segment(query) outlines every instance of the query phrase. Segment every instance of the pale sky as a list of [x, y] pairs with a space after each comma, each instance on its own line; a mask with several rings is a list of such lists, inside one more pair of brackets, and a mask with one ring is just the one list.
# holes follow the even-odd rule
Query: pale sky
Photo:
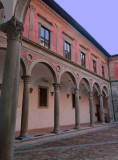
[[110, 54], [118, 54], [118, 0], [54, 0], [65, 10], [81, 25], [99, 42]]

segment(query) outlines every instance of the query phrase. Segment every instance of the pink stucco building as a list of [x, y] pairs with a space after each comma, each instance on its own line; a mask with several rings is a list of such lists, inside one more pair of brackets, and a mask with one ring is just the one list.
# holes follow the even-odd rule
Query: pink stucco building
[[[68, 126], [74, 124], [76, 129], [80, 128], [81, 124], [87, 123], [94, 127], [94, 122], [106, 123], [113, 122], [118, 120], [118, 55], [111, 56], [95, 39], [53, 0], [32, 0], [28, 8], [25, 20], [22, 44], [21, 57], [21, 67], [20, 74], [19, 91], [16, 124], [16, 131], [20, 131], [20, 136], [24, 137], [28, 134], [28, 130], [33, 130], [54, 127], [54, 132], [60, 131], [60, 126]], [[6, 50], [7, 49], [6, 34], [0, 31], [0, 86], [2, 89], [2, 82], [3, 72]], [[1, 9], [1, 15], [3, 14], [3, 9]], [[1, 22], [3, 21], [3, 16], [1, 16]]]

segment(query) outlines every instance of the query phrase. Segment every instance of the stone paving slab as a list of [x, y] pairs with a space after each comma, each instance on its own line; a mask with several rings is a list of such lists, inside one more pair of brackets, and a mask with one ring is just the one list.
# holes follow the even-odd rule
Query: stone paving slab
[[80, 134], [76, 132], [76, 133], [62, 136], [63, 135], [57, 135], [61, 137], [54, 137], [50, 139], [46, 139], [41, 141], [41, 139], [38, 140], [40, 141], [32, 141], [32, 143], [26, 143], [25, 141], [25, 145], [17, 146], [15, 148], [15, 156], [14, 160], [49, 160], [62, 160], [66, 158], [68, 160], [118, 160], [118, 124], [114, 124], [116, 125], [103, 126], [105, 127], [98, 128], [94, 128], [90, 131], [89, 129], [89, 133], [87, 130]]
[[68, 136], [72, 136], [72, 137], [77, 135], [80, 134], [78, 135], [85, 134], [90, 132], [94, 132], [96, 130], [100, 130], [104, 128], [111, 127], [114, 125], [114, 126], [116, 125], [117, 127], [118, 123], [115, 123], [113, 124], [97, 125], [94, 127], [84, 127], [79, 130], [70, 130], [70, 132], [61, 132], [58, 134], [49, 134], [37, 137], [31, 137], [18, 141], [20, 140], [16, 140], [15, 143], [15, 147], [21, 146], [24, 145], [22, 146], [29, 144], [46, 141], [46, 140], [49, 141], [55, 139], [53, 140], [60, 138], [58, 139], [62, 138], [66, 138]]

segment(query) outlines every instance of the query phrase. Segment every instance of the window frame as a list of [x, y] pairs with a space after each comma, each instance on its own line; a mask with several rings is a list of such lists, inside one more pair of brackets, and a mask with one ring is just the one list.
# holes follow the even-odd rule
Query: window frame
[[[39, 29], [40, 29], [39, 34], [39, 41], [40, 45], [47, 49], [50, 49], [51, 47], [51, 31], [47, 28], [45, 26], [41, 25]], [[41, 37], [41, 30], [43, 27], [44, 31], [44, 37]], [[46, 31], [48, 31], [49, 35], [49, 40], [46, 39]], [[41, 38], [44, 40], [44, 45], [41, 44]], [[48, 43], [48, 47], [49, 48], [45, 47], [46, 46], [45, 43], [46, 45], [46, 41], [50, 42]]]
[[[94, 73], [97, 73], [97, 64], [96, 60], [93, 59], [93, 69]], [[94, 65], [95, 65], [95, 66], [94, 67]]]
[[[65, 40], [64, 41], [64, 57], [69, 60], [71, 60], [72, 56], [71, 58], [71, 47], [72, 47], [70, 43]], [[65, 51], [65, 44], [67, 48], [67, 44], [69, 47], [70, 52], [69, 53], [66, 49]], [[67, 58], [66, 56], [67, 53]], [[70, 54], [70, 55], [69, 56], [69, 54]]]
[[[80, 55], [81, 65], [82, 67], [86, 68], [86, 54], [84, 52], [81, 51]], [[82, 57], [84, 56], [84, 63], [83, 64]], [[84, 65], [83, 65], [84, 64]]]
[[[45, 86], [38, 86], [38, 108], [41, 109], [48, 109], [49, 105], [49, 87]], [[40, 103], [40, 88], [46, 89], [47, 91], [47, 106], [41, 106]]]
[[105, 77], [105, 68], [103, 64], [101, 68], [102, 68], [102, 77], [106, 78]]

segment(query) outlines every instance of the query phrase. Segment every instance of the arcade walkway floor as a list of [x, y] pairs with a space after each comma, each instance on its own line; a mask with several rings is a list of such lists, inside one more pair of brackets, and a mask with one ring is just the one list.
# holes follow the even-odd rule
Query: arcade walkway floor
[[64, 132], [56, 135], [54, 134], [50, 134], [46, 136], [41, 136], [21, 141], [16, 141], [15, 144], [15, 149], [14, 160], [66, 160], [114, 160], [118, 160], [118, 123], [114, 123], [116, 124], [99, 125], [95, 127], [81, 130], [80, 131], [76, 131]]

